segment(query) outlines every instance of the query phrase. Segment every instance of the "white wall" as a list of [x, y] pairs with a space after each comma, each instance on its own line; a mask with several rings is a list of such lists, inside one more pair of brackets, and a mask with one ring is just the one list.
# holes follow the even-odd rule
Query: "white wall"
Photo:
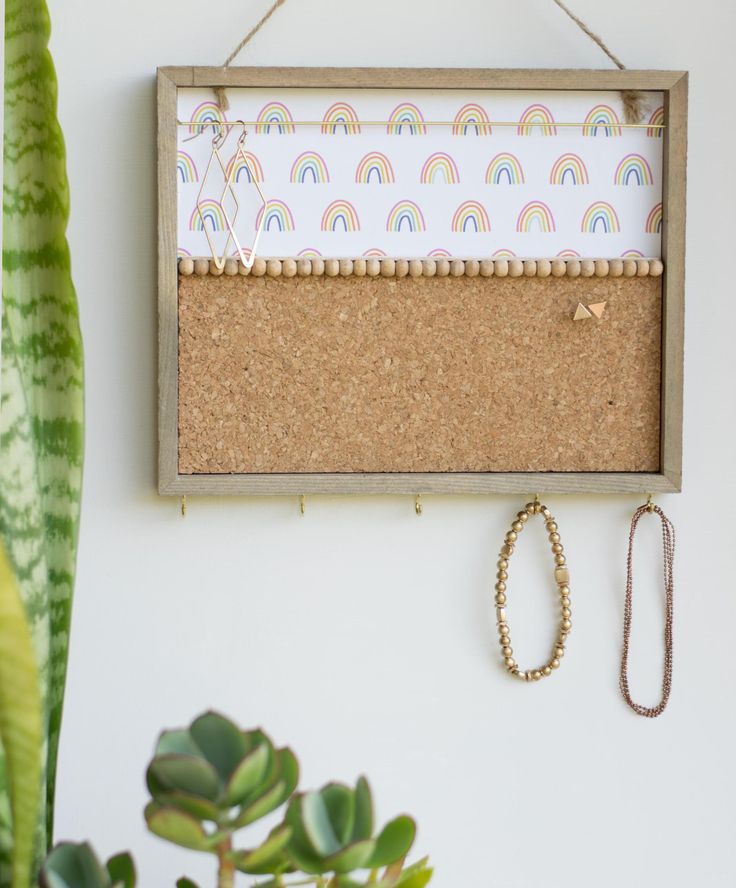
[[[736, 885], [733, 643], [736, 619], [733, 571], [734, 483], [723, 478], [734, 462], [733, 225], [722, 208], [734, 202], [733, 36], [736, 16], [729, 0], [574, 1], [577, 9], [631, 67], [688, 68], [691, 76], [684, 494], [660, 498], [678, 530], [674, 689], [669, 710], [656, 722], [635, 717], [622, 703], [617, 688], [627, 523], [638, 497], [548, 497], [560, 525], [573, 574], [574, 630], [562, 669], [549, 681], [525, 687], [499, 671], [490, 605], [495, 552], [521, 498], [425, 498], [425, 516], [416, 518], [410, 498], [315, 498], [301, 519], [294, 499], [191, 500], [189, 517], [182, 522], [176, 502], [156, 497], [154, 70], [161, 64], [219, 64], [266, 4], [233, 0], [129, 0], [123, 3], [50, 0], [73, 201], [70, 235], [87, 355], [87, 456], [82, 534], [58, 803], [57, 837], [91, 837], [105, 853], [131, 846], [137, 854], [144, 887], [170, 885], [183, 871], [212, 885], [209, 863], [145, 834], [143, 770], [160, 726], [182, 725], [206, 706], [219, 707], [246, 725], [261, 724], [302, 756], [305, 786], [367, 772], [376, 790], [382, 817], [407, 809], [420, 820], [419, 851], [432, 853], [438, 888], [473, 885], [524, 888]], [[241, 58], [250, 65], [605, 66], [602, 58], [548, 0], [402, 0], [290, 0]], [[546, 651], [554, 620], [547, 587], [523, 579], [547, 581], [548, 556], [535, 526], [514, 560], [512, 584], [515, 645], [524, 661]], [[661, 666], [660, 561], [653, 521], [641, 538], [633, 669], [635, 693], [644, 701], [656, 700]]]

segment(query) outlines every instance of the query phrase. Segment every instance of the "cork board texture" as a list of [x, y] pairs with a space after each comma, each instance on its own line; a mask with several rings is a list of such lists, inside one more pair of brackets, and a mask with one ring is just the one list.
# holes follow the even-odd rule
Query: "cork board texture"
[[[662, 304], [662, 277], [604, 278], [415, 278], [180, 276], [178, 287], [178, 470], [181, 475], [258, 473], [565, 472], [658, 472], [660, 468], [660, 431]], [[578, 303], [607, 302], [603, 317], [572, 321]]]

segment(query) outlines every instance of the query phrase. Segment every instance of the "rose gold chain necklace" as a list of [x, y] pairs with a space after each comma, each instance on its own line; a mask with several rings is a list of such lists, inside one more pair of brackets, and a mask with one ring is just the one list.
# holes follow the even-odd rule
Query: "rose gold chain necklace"
[[[669, 699], [672, 681], [673, 613], [673, 574], [675, 543], [675, 532], [674, 527], [661, 508], [650, 501], [636, 509], [632, 518], [629, 540], [627, 563], [627, 575], [625, 599], [622, 655], [620, 671], [620, 689], [627, 704], [639, 715], [651, 718], [659, 716], [665, 709]], [[664, 632], [665, 650], [661, 700], [655, 707], [646, 707], [633, 701], [630, 694], [627, 672], [632, 618], [633, 578], [633, 547], [636, 530], [640, 519], [645, 513], [653, 513], [659, 516], [662, 526], [663, 558], [665, 596], [665, 627]]]

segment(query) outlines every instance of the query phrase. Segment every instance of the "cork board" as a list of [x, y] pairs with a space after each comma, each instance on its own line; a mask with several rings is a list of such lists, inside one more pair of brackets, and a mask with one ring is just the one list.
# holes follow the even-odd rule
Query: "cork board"
[[[369, 473], [608, 472], [657, 473], [660, 468], [661, 336], [662, 278], [499, 278], [217, 277], [206, 275], [179, 277], [179, 423], [178, 468], [180, 475], [260, 473]], [[602, 318], [576, 323], [571, 319], [578, 303], [608, 302]]]

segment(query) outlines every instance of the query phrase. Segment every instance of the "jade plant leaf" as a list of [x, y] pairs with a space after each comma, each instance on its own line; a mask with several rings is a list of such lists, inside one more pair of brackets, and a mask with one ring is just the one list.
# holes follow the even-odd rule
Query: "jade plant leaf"
[[413, 844], [416, 832], [416, 825], [412, 818], [402, 815], [386, 825], [377, 838], [375, 849], [367, 865], [371, 868], [386, 866], [405, 857]]
[[355, 817], [353, 835], [353, 839], [356, 840], [367, 838], [372, 835], [374, 826], [373, 804], [371, 791], [368, 783], [365, 777], [361, 776], [358, 780], [355, 791]]
[[47, 856], [41, 867], [40, 882], [42, 888], [136, 888], [136, 873], [132, 859], [128, 853], [121, 853], [109, 859], [105, 867], [101, 865], [94, 851], [88, 843], [59, 843]]
[[212, 851], [217, 841], [213, 837], [208, 835], [198, 820], [188, 814], [173, 808], [161, 808], [155, 803], [150, 803], [146, 809], [145, 816], [149, 829], [156, 835], [178, 845], [194, 850], [205, 851]]
[[194, 720], [189, 729], [189, 734], [203, 755], [215, 768], [223, 782], [227, 781], [249, 751], [243, 734], [235, 724], [220, 714], [213, 712], [208, 712]]
[[[70, 274], [70, 259], [66, 236], [69, 202], [64, 142], [56, 115], [57, 81], [48, 48], [50, 24], [45, 0], [5, 0], [2, 298], [0, 388], [0, 529], [23, 599], [33, 638], [40, 680], [44, 740], [41, 806], [38, 811], [37, 852], [45, 853], [52, 825], [57, 753], [66, 671], [70, 615], [76, 560], [83, 450], [83, 358], [76, 297]], [[8, 824], [0, 824], [0, 834], [6, 836]], [[0, 859], [7, 857], [7, 847], [1, 848]], [[0, 885], [8, 884], [0, 871]], [[0, 774], [0, 787], [8, 782]]]
[[289, 859], [283, 852], [291, 836], [291, 828], [282, 824], [274, 829], [260, 847], [250, 850], [232, 852], [229, 857], [235, 864], [237, 869], [245, 873], [256, 875], [282, 872], [289, 868]]
[[221, 784], [214, 768], [204, 759], [189, 755], [169, 754], [157, 757], [151, 762], [148, 770], [149, 786], [155, 785], [162, 790], [178, 790], [185, 793], [214, 801], [218, 799], [221, 789]]
[[354, 791], [347, 786], [337, 783], [331, 783], [324, 787], [321, 794], [329, 813], [330, 820], [340, 843], [344, 845], [350, 841], [353, 834], [356, 807]]
[[176, 884], [176, 888], [200, 888], [197, 884], [191, 880], [185, 877], [182, 877], [177, 880]]
[[15, 888], [27, 888], [31, 880], [41, 784], [41, 764], [42, 732], [41, 703], [37, 670], [31, 637], [22, 600], [3, 546], [0, 540], [0, 734], [5, 754], [5, 763], [13, 825], [13, 835], [11, 885]]
[[131, 856], [127, 853], [121, 853], [112, 857], [107, 861], [106, 866], [107, 871], [114, 886], [120, 886], [120, 888], [135, 888], [136, 882], [136, 873], [134, 864]]

